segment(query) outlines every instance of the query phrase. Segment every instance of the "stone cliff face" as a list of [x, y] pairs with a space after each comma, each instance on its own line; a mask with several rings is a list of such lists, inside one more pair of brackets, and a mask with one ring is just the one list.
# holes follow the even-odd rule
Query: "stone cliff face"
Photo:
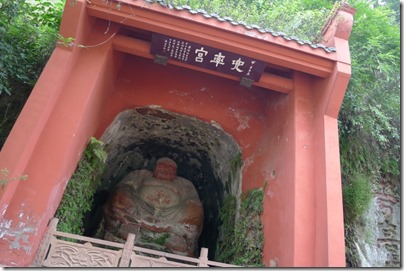
[[374, 197], [370, 205], [369, 209], [365, 214], [363, 218], [363, 224], [356, 225], [354, 243], [358, 256], [358, 264], [362, 267], [399, 267], [401, 262], [400, 255], [400, 180], [382, 179], [374, 188]]

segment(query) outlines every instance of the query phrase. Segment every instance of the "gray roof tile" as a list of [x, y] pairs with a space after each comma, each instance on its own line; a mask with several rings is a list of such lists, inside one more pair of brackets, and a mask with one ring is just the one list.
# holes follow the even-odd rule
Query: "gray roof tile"
[[250, 30], [255, 29], [261, 33], [266, 34], [264, 33], [269, 33], [275, 37], [281, 37], [288, 41], [294, 41], [301, 45], [307, 45], [314, 49], [322, 49], [327, 52], [336, 52], [336, 48], [332, 47], [328, 47], [322, 44], [314, 44], [310, 41], [302, 40], [295, 36], [288, 36], [282, 32], [277, 32], [267, 28], [265, 29], [258, 25], [254, 24], [249, 25], [242, 21], [236, 21], [229, 17], [221, 17], [217, 14], [214, 13], [210, 14], [204, 10], [200, 9], [194, 10], [190, 6], [184, 5], [176, 5], [172, 6], [172, 5], [167, 6], [166, 2], [163, 0], [143, 0], [149, 3], [154, 3], [156, 2], [165, 7], [169, 7], [170, 9], [174, 8], [179, 11], [186, 10], [193, 15], [200, 14], [209, 19], [214, 18], [221, 22], [227, 22], [235, 26], [241, 25], [245, 27], [246, 29]]

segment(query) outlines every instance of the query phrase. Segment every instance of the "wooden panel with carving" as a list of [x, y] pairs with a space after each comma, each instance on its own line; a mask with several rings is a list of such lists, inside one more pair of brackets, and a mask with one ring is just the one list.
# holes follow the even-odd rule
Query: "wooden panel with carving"
[[43, 261], [42, 266], [49, 267], [117, 267], [122, 251], [116, 251], [92, 246], [91, 243], [79, 244], [57, 239], [53, 236], [47, 258]]

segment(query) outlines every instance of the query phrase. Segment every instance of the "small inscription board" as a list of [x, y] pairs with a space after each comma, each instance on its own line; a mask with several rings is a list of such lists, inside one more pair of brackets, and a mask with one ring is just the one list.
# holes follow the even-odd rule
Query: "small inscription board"
[[160, 34], [153, 33], [150, 53], [154, 55], [164, 56], [165, 57], [192, 65], [202, 67], [211, 70], [237, 76], [258, 82], [266, 66], [265, 62], [223, 50], [188, 41]]

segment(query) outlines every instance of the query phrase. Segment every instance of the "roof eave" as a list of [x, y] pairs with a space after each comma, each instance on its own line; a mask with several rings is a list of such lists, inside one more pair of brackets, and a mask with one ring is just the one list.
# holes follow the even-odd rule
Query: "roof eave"
[[315, 49], [306, 44], [302, 45], [293, 40], [288, 40], [282, 37], [275, 37], [268, 33], [262, 33], [256, 29], [246, 29], [243, 25], [235, 26], [228, 22], [205, 17], [201, 14], [192, 14], [187, 11], [167, 8], [158, 4], [149, 4], [143, 1], [124, 0], [117, 2], [98, 0], [93, 0], [87, 4], [87, 12], [91, 16], [129, 26], [167, 35], [221, 49], [229, 51], [295, 70], [325, 78], [331, 74], [337, 58], [337, 54], [333, 52], [327, 52], [319, 48]]

